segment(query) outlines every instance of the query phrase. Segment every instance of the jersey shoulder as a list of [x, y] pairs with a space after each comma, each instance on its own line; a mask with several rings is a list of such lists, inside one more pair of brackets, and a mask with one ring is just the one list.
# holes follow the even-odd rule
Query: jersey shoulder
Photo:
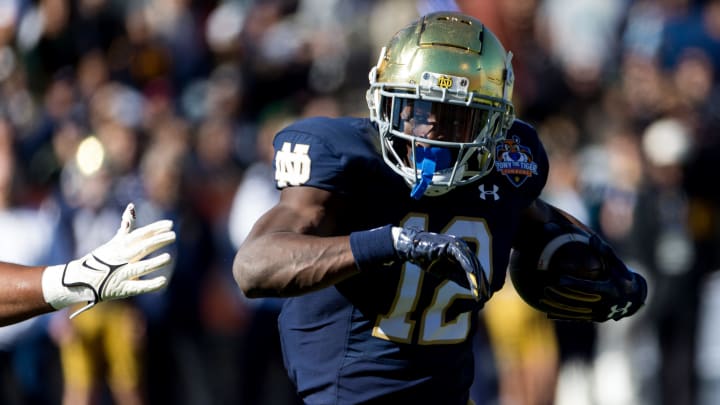
[[349, 117], [332, 118], [324, 117], [313, 117], [299, 120], [280, 131], [275, 137], [273, 143], [275, 151], [274, 168], [277, 187], [282, 188], [290, 186], [311, 186], [335, 192], [343, 192], [352, 182], [353, 178], [365, 172], [377, 169], [382, 160], [374, 144], [376, 131], [369, 119]]
[[526, 122], [516, 119], [508, 131], [505, 138], [496, 145], [495, 152], [495, 173], [502, 177], [520, 192], [528, 196], [532, 199], [539, 196], [547, 180], [549, 165], [546, 151], [534, 127]]
[[345, 146], [349, 144], [352, 145], [359, 143], [364, 143], [370, 140], [370, 131], [373, 127], [369, 119], [364, 118], [346, 117], [317, 117], [302, 118], [287, 126], [276, 135], [276, 139], [294, 140], [299, 139], [311, 144], [318, 143], [323, 144], [340, 152], [346, 152], [350, 153], [354, 148]]

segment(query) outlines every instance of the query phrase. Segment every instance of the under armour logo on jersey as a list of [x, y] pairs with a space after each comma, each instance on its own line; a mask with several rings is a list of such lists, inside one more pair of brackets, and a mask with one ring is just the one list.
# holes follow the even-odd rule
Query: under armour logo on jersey
[[498, 186], [494, 184], [492, 185], [493, 189], [491, 190], [486, 190], [484, 184], [481, 184], [478, 188], [480, 192], [480, 198], [483, 200], [487, 200], [488, 196], [492, 196], [493, 200], [496, 201], [500, 199], [500, 197], [498, 193], [499, 188]]
[[311, 145], [303, 144], [295, 144], [294, 146], [289, 142], [284, 142], [281, 149], [276, 153], [275, 160], [276, 171], [275, 172], [275, 179], [279, 188], [285, 187], [289, 185], [295, 186], [302, 185], [310, 179], [311, 165], [311, 160], [308, 153]]
[[627, 315], [629, 309], [633, 302], [629, 301], [622, 307], [618, 308], [618, 306], [617, 305], [613, 305], [610, 309], [610, 313], [608, 315], [607, 319], [612, 319], [616, 316], [614, 315], [620, 314], [620, 317], [623, 317]]

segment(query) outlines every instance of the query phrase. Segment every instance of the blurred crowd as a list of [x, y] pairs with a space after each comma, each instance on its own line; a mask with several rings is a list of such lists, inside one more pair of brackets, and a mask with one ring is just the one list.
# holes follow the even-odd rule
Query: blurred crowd
[[104, 303], [70, 321], [63, 311], [0, 329], [0, 404], [297, 404], [283, 371], [275, 323], [281, 300], [244, 300], [231, 275], [232, 256], [256, 218], [278, 199], [272, 180], [272, 135], [286, 124], [305, 115], [366, 115], [367, 74], [390, 35], [419, 16], [430, 11], [457, 9], [483, 20], [513, 54], [516, 83], [514, 100], [518, 116], [536, 126], [551, 158], [551, 175], [543, 197], [591, 225], [614, 245], [620, 255], [650, 281], [647, 307], [634, 318], [600, 325], [553, 323], [518, 300], [510, 283], [487, 304], [477, 341], [476, 403], [513, 404], [715, 404], [720, 402], [720, 284], [720, 187], [713, 183], [715, 165], [720, 159], [720, 0], [352, 0], [0, 0], [0, 260], [31, 264], [61, 263], [84, 254], [113, 236], [126, 203], [135, 201], [140, 225], [165, 217], [176, 223], [172, 282], [166, 290], [126, 301]]

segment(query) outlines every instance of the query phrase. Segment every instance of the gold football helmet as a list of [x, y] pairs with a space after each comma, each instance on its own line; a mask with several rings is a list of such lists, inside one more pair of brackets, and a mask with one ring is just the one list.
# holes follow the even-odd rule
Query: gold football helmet
[[442, 195], [457, 186], [473, 182], [488, 174], [494, 165], [494, 151], [496, 143], [504, 137], [514, 118], [514, 109], [511, 101], [514, 78], [511, 63], [512, 54], [506, 51], [494, 34], [475, 18], [454, 12], [439, 12], [426, 15], [398, 32], [382, 50], [376, 66], [369, 73], [370, 86], [366, 96], [371, 120], [378, 124], [381, 148], [385, 162], [396, 172], [403, 176], [412, 189], [411, 195], [418, 199], [425, 195]]

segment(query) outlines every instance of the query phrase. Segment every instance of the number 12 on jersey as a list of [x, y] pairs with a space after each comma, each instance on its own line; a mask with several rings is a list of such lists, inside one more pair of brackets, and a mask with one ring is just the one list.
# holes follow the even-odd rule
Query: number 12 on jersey
[[[472, 311], [463, 312], [451, 321], [446, 321], [446, 312], [456, 300], [474, 300], [471, 291], [447, 279], [436, 287], [429, 305], [423, 308], [417, 307], [423, 281], [426, 275], [418, 266], [411, 263], [404, 263], [395, 297], [390, 309], [386, 314], [378, 316], [372, 333], [375, 337], [400, 343], [416, 343], [422, 345], [449, 344], [462, 342], [468, 337], [472, 323]], [[490, 281], [493, 273], [491, 267], [492, 239], [485, 220], [478, 218], [456, 217], [444, 228], [443, 233], [455, 235], [469, 241], [475, 241], [478, 257]], [[401, 225], [427, 229], [427, 218], [423, 216], [409, 216]], [[417, 335], [417, 342], [413, 342], [415, 328], [419, 328]], [[420, 316], [414, 316], [419, 310]]]

